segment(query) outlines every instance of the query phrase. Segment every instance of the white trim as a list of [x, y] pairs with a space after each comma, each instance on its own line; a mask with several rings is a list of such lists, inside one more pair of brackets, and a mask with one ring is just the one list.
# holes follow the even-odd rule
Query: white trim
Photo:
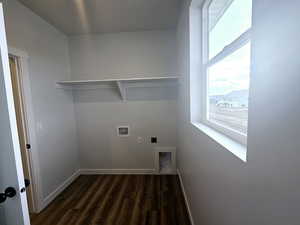
[[212, 128], [221, 133], [238, 142], [246, 147], [247, 145], [247, 135], [239, 132], [229, 127], [223, 126], [223, 125], [216, 122], [213, 122], [207, 119], [202, 121], [203, 124]]
[[201, 46], [202, 44], [202, 62], [205, 66], [208, 63], [209, 59], [209, 44], [208, 46], [209, 40], [209, 13], [208, 8], [209, 10], [209, 5], [211, 4], [212, 0], [205, 0], [203, 4], [202, 9], [200, 10], [202, 22], [201, 24], [202, 26], [200, 31], [202, 39]]
[[79, 170], [81, 175], [89, 175], [106, 174], [113, 174], [117, 175], [126, 174], [133, 174], [131, 175], [138, 174], [155, 174], [155, 169], [81, 169]]
[[13, 47], [9, 46], [8, 45], [8, 50], [9, 54], [11, 54], [15, 56], [21, 57], [27, 59], [30, 57], [28, 55], [27, 52], [23, 51]]
[[180, 183], [183, 195], [184, 195], [185, 202], [189, 217], [191, 224], [191, 225], [195, 225], [194, 220], [192, 215], [190, 203], [186, 193], [186, 191], [184, 186], [182, 177], [179, 169], [177, 169], [177, 173], [179, 178]]
[[201, 67], [203, 46], [199, 40], [201, 40], [202, 31], [202, 26], [201, 11], [195, 1], [195, 7], [191, 7], [189, 11], [189, 25], [190, 29], [189, 42], [189, 56], [190, 60], [189, 61], [189, 78], [188, 86], [190, 97], [189, 120], [191, 121], [198, 120], [201, 116], [202, 112], [201, 101], [198, 99], [202, 99], [202, 89], [198, 87], [202, 84]]
[[244, 162], [248, 161], [247, 160], [247, 148], [246, 146], [239, 143], [240, 142], [235, 141], [231, 138], [216, 130], [202, 123], [198, 123], [192, 122], [192, 124], [193, 126], [201, 131], [216, 142], [222, 146], [240, 159]]
[[[201, 101], [201, 114], [198, 119], [192, 121], [192, 123], [196, 122], [196, 124], [200, 122], [207, 126], [208, 126], [223, 134], [240, 143], [246, 146], [247, 144], [247, 135], [241, 133], [233, 129], [229, 128], [217, 123], [210, 121], [208, 117], [209, 113], [209, 106], [208, 89], [209, 85], [208, 78], [208, 69], [215, 64], [234, 53], [243, 47], [251, 41], [251, 27], [247, 30], [229, 44], [226, 46], [211, 59], [209, 59], [209, 41], [208, 18], [208, 10], [211, 0], [205, 0], [203, 6], [201, 10], [202, 16], [202, 63], [201, 84], [200, 84], [202, 92]], [[241, 158], [245, 161], [243, 157]]]
[[206, 60], [209, 62], [203, 67], [209, 68], [208, 67], [214, 66], [212, 65], [216, 64], [228, 56], [229, 56], [250, 42], [251, 33], [251, 29], [248, 29], [247, 31], [242, 34], [235, 40], [228, 45], [223, 48], [218, 54], [211, 59]]
[[61, 193], [75, 180], [80, 176], [80, 170], [78, 170], [65, 181], [59, 186], [43, 200], [42, 209], [46, 208], [57, 196]]
[[[22, 129], [22, 135], [25, 135], [20, 140], [19, 136], [19, 141], [23, 140], [25, 145], [30, 143], [28, 132], [28, 125], [25, 105], [24, 98], [23, 83], [21, 78], [22, 74], [21, 62], [20, 57], [16, 56], [17, 52], [15, 50], [15, 55], [13, 55], [9, 51], [9, 60], [11, 57], [15, 64], [14, 66], [16, 71], [15, 78], [11, 77], [12, 81], [15, 80], [16, 83], [12, 82], [12, 87], [18, 89], [17, 93], [13, 93], [18, 95], [18, 100], [13, 99], [18, 102], [19, 106], [14, 108], [19, 110], [20, 116], [18, 119], [18, 113], [16, 113], [18, 130]], [[30, 153], [23, 144], [20, 149], [22, 158], [23, 165], [24, 178], [28, 179], [33, 182], [32, 174], [31, 159]], [[28, 201], [29, 210], [30, 214], [35, 212], [35, 194], [33, 190], [33, 184], [26, 188], [26, 193]], [[21, 122], [21, 124], [18, 123]]]
[[20, 66], [20, 81], [21, 85], [24, 104], [24, 111], [27, 127], [28, 139], [31, 145], [31, 149], [28, 154], [30, 159], [31, 173], [32, 177], [31, 178], [32, 191], [34, 200], [33, 205], [33, 212], [39, 212], [42, 207], [43, 198], [42, 187], [40, 179], [40, 170], [38, 152], [37, 138], [36, 137], [35, 122], [32, 97], [29, 73], [29, 67], [28, 63], [29, 57], [27, 53], [11, 46], [8, 46], [9, 54], [10, 54], [18, 58]]

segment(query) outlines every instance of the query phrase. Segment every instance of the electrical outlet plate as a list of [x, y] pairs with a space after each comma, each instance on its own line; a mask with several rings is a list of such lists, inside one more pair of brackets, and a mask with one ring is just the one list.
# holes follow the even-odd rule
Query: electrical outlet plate
[[127, 137], [125, 136], [130, 136], [130, 130], [129, 126], [118, 126], [117, 128], [117, 132], [118, 136], [125, 137], [123, 136]]

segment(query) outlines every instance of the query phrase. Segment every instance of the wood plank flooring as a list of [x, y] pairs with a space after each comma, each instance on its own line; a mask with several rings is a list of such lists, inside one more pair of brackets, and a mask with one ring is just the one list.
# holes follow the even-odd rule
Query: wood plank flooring
[[40, 214], [32, 216], [32, 225], [190, 225], [187, 212], [178, 177], [174, 175], [165, 175], [161, 176], [151, 175], [91, 175], [87, 176], [81, 176], [76, 180], [43, 211]]

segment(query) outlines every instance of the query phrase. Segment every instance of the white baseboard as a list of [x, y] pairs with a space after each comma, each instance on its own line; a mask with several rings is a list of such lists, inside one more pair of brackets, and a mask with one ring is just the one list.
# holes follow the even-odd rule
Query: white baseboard
[[42, 205], [42, 209], [39, 211], [41, 211], [47, 207], [53, 200], [69, 186], [74, 180], [78, 178], [80, 174], [80, 170], [78, 170], [72, 175], [64, 182], [57, 188], [45, 198], [43, 200]]
[[91, 175], [96, 174], [94, 175], [101, 174], [137, 174], [154, 174], [156, 173], [155, 169], [80, 169], [80, 174], [85, 175]]
[[191, 224], [191, 225], [195, 225], [191, 211], [190, 203], [189, 202], [185, 189], [181, 175], [180, 171], [181, 170], [177, 169], [177, 173], [179, 178], [181, 187], [184, 197], [185, 201], [189, 216]]

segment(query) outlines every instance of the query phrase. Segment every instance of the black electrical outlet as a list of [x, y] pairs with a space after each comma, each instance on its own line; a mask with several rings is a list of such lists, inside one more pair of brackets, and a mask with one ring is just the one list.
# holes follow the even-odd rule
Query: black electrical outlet
[[151, 137], [151, 143], [157, 143], [157, 137]]

